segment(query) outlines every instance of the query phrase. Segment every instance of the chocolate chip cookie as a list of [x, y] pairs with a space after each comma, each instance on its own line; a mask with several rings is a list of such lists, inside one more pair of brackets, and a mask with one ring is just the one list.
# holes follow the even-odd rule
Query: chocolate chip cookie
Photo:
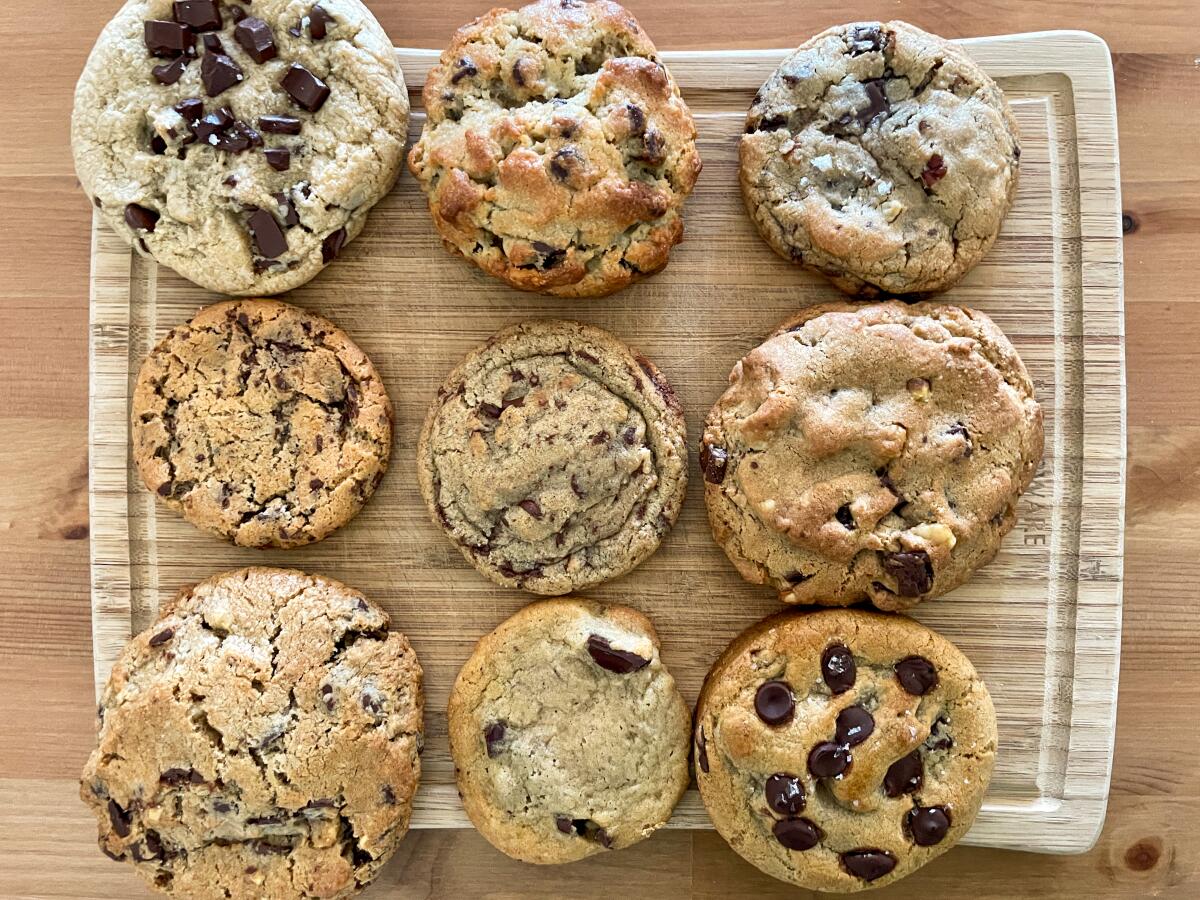
[[995, 240], [1016, 191], [1020, 153], [1016, 123], [1000, 89], [960, 48], [905, 22], [850, 24], [831, 28], [801, 45], [762, 86], [750, 110], [741, 144], [741, 180], [747, 206], [763, 238], [782, 256], [825, 275], [845, 292], [862, 295], [926, 293], [948, 289], [981, 260]]
[[98, 817], [100, 849], [112, 859], [128, 861], [156, 889], [191, 898], [346, 898], [371, 881], [406, 833], [420, 773], [423, 703], [421, 667], [404, 634], [389, 630], [388, 616], [356, 591], [330, 579], [287, 570], [252, 568], [219, 575], [181, 593], [151, 628], [133, 638], [112, 670], [100, 703], [100, 738], [82, 774], [81, 796]]
[[474, 566], [497, 583], [541, 594], [563, 594], [622, 575], [651, 555], [677, 518], [686, 491], [687, 459], [684, 417], [669, 383], [652, 363], [603, 330], [570, 321], [530, 321], [505, 329], [469, 355], [444, 383], [427, 417], [417, 448], [419, 484], [433, 519]]
[[651, 623], [637, 611], [621, 606], [604, 607], [575, 598], [532, 603], [483, 639], [460, 672], [449, 700], [449, 732], [459, 789], [467, 814], [486, 839], [507, 855], [531, 863], [563, 863], [635, 844], [666, 823], [688, 783], [689, 711], [662, 661], [658, 638]]
[[158, 498], [198, 527], [242, 546], [291, 548], [320, 540], [355, 516], [379, 484], [390, 458], [393, 409], [375, 367], [349, 337], [326, 319], [274, 300], [225, 301], [202, 310], [188, 323], [171, 330], [144, 361], [134, 391], [132, 405], [132, 456], [146, 485]]
[[906, 617], [847, 610], [783, 614], [759, 622], [734, 640], [707, 676], [697, 707], [694, 744], [698, 786], [715, 827], [740, 855], [771, 876], [816, 891], [849, 892], [881, 886], [904, 877], [953, 846], [971, 827], [992, 774], [997, 742], [996, 720], [989, 693], [967, 658], [945, 638]]
[[683, 238], [682, 206], [701, 169], [692, 117], [650, 39], [627, 10], [608, 0], [543, 0], [515, 11], [496, 9], [459, 30], [426, 81], [423, 95], [428, 117], [420, 140], [409, 153], [409, 167], [427, 192], [434, 223], [447, 247], [514, 287], [566, 297], [593, 297], [611, 293], [665, 267], [671, 247]]
[[77, 86], [72, 127], [72, 143], [79, 179], [108, 224], [134, 246], [202, 287], [230, 295], [268, 295], [290, 290], [310, 280], [361, 231], [370, 208], [389, 191], [399, 174], [407, 135], [408, 97], [392, 44], [373, 16], [358, 0], [219, 2], [215, 0], [129, 0], [100, 35]]
[[1018, 497], [1030, 486], [1043, 452], [1042, 412], [1025, 366], [1001, 330], [981, 312], [936, 303], [870, 305], [836, 303], [808, 308], [734, 366], [729, 388], [709, 414], [700, 454], [709, 516], [715, 538], [747, 581], [775, 586], [786, 603], [846, 605], [866, 598], [883, 610], [900, 610], [953, 589], [993, 557], [1015, 522]]

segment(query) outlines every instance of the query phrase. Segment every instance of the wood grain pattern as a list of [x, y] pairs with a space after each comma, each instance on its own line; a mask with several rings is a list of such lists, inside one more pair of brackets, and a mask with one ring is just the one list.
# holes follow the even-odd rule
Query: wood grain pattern
[[[640, 346], [665, 370], [683, 399], [693, 437], [736, 359], [795, 308], [836, 295], [832, 288], [777, 259], [757, 237], [742, 208], [736, 177], [736, 145], [750, 98], [785, 51], [666, 53], [698, 121], [706, 170], [688, 210], [689, 237], [665, 273], [614, 298], [590, 304], [521, 295], [487, 279], [440, 249], [416, 184], [408, 177], [376, 211], [366, 233], [314, 284], [292, 296], [345, 326], [378, 364], [397, 405], [399, 437], [393, 472], [356, 523], [316, 548], [263, 554], [217, 544], [155, 504], [129, 463], [127, 442], [128, 390], [143, 357], [159, 336], [213, 298], [136, 255], [102, 225], [93, 230], [91, 507], [95, 665], [98, 685], [129, 636], [150, 623], [160, 602], [184, 585], [221, 569], [265, 560], [340, 577], [385, 605], [414, 642], [426, 668], [430, 703], [424, 780], [414, 822], [417, 827], [467, 826], [454, 790], [443, 713], [448, 687], [474, 641], [528, 598], [492, 586], [467, 569], [428, 521], [411, 476], [415, 432], [438, 383], [464, 353], [501, 326], [526, 316], [570, 316], [603, 325]], [[1008, 331], [1029, 366], [1047, 413], [1047, 453], [1041, 476], [1023, 503], [1021, 521], [996, 562], [966, 587], [918, 612], [918, 617], [952, 637], [972, 656], [992, 687], [1001, 719], [1002, 753], [988, 800], [968, 842], [1059, 853], [1086, 850], [1100, 831], [1108, 787], [1119, 641], [1124, 443], [1121, 277], [1114, 106], [1107, 48], [1091, 34], [1060, 32], [966, 41], [965, 46], [1004, 85], [1022, 127], [1022, 183], [1018, 201], [991, 256], [946, 299], [985, 309]], [[696, 477], [689, 504], [663, 551], [631, 576], [589, 593], [601, 599], [630, 601], [652, 615], [665, 639], [666, 657], [690, 701], [715, 655], [733, 635], [776, 605], [737, 577], [709, 536]], [[427, 51], [399, 51], [414, 97], [436, 55]], [[711, 827], [693, 790], [675, 813], [675, 827]]]

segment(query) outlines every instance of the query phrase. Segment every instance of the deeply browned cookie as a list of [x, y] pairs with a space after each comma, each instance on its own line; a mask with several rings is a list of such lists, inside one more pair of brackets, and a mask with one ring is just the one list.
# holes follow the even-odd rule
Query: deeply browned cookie
[[346, 334], [324, 318], [277, 301], [251, 300], [219, 303], [201, 310], [191, 321], [170, 331], [143, 363], [132, 400], [132, 456], [148, 488], [195, 525], [243, 546], [289, 548], [320, 540], [355, 516], [385, 473], [391, 449], [392, 407], [375, 367]]
[[945, 305], [891, 303], [872, 305], [830, 304], [807, 309], [734, 366], [729, 389], [709, 413], [701, 451], [709, 516], [715, 538], [747, 580], [776, 587], [785, 602], [842, 606], [867, 598], [881, 609], [898, 610], [953, 589], [990, 560], [1015, 522], [1017, 501], [1034, 477], [1043, 449], [1042, 413], [1023, 363], [1003, 333], [983, 313]]
[[739, 854], [771, 876], [814, 890], [846, 893], [885, 885], [904, 877], [953, 846], [969, 829], [979, 809], [993, 769], [997, 740], [995, 713], [987, 689], [965, 656], [946, 639], [906, 617], [838, 609], [810, 614], [786, 613], [763, 620], [734, 640], [709, 673], [697, 707], [694, 743], [697, 782], [715, 827]]
[[100, 847], [110, 858], [129, 861], [154, 888], [189, 898], [346, 898], [371, 881], [406, 833], [420, 773], [423, 703], [421, 668], [404, 634], [389, 630], [388, 616], [356, 591], [329, 579], [288, 570], [253, 568], [219, 575], [181, 593], [155, 624], [131, 641], [112, 670], [102, 698], [100, 739], [83, 772], [81, 794], [99, 820]]
[[609, 1], [543, 0], [516, 11], [497, 8], [458, 31], [427, 79], [423, 95], [428, 117], [421, 139], [410, 152], [409, 165], [428, 195], [434, 222], [447, 247], [515, 287], [563, 296], [584, 297], [606, 295], [666, 266], [670, 248], [683, 237], [682, 206], [700, 171], [693, 120], [654, 46], [629, 11]]

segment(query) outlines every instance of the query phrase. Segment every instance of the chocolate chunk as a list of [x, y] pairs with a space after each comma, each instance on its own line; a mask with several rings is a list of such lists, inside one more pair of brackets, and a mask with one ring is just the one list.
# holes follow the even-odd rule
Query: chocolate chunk
[[275, 171], [285, 171], [290, 168], [291, 156], [290, 150], [286, 148], [269, 148], [264, 151], [267, 162]]
[[381, 786], [381, 799], [384, 805], [393, 806], [397, 803], [397, 798], [393, 788], [388, 783]]
[[171, 640], [174, 636], [174, 630], [171, 628], [167, 628], [152, 636], [147, 643], [151, 647], [159, 647]]
[[882, 568], [896, 580], [898, 595], [906, 597], [918, 597], [931, 590], [933, 583], [932, 564], [928, 555], [922, 551], [905, 551], [884, 554], [882, 558]]
[[826, 648], [822, 655], [822, 675], [826, 684], [834, 695], [843, 693], [852, 688], [856, 680], [856, 665], [851, 651], [843, 645], [838, 644]]
[[127, 837], [130, 833], [131, 819], [131, 815], [114, 800], [110, 799], [107, 805], [108, 814], [114, 831], [118, 837]]
[[[285, 193], [276, 193], [274, 197], [280, 206], [284, 226], [288, 228], [295, 227], [299, 222], [299, 217], [296, 209], [290, 198]], [[319, 434], [316, 439], [318, 453], [321, 449], [322, 438]]]
[[125, 855], [114, 853], [103, 846], [100, 847], [103, 854], [111, 860], [120, 862], [125, 860]]
[[968, 430], [964, 424], [960, 422], [956, 422], [947, 431], [948, 434], [960, 437], [965, 441], [965, 448], [962, 454], [962, 458], [969, 458], [973, 452], [973, 444]]
[[271, 28], [266, 21], [256, 17], [248, 17], [241, 20], [234, 29], [234, 37], [250, 57], [257, 63], [261, 64], [276, 57], [278, 53]]
[[206, 114], [193, 125], [193, 130], [198, 140], [215, 146], [221, 134], [233, 124], [234, 119], [229, 109], [224, 107]]
[[927, 161], [921, 175], [921, 180], [926, 188], [932, 187], [936, 183], [942, 179], [947, 173], [947, 169], [942, 156], [938, 154], [933, 154]]
[[755, 697], [755, 709], [759, 718], [768, 725], [777, 726], [785, 724], [791, 720], [794, 713], [794, 699], [790, 686], [784, 681], [774, 680], [763, 683], [757, 690]]
[[821, 830], [812, 822], [805, 818], [787, 818], [775, 822], [773, 828], [773, 834], [780, 844], [791, 850], [798, 851], [805, 851], [815, 846], [820, 840], [822, 836]]
[[910, 694], [917, 696], [924, 696], [938, 684], [938, 675], [935, 666], [928, 660], [922, 657], [913, 655], [905, 658], [896, 664], [895, 669], [896, 676], [903, 688]]
[[218, 35], [210, 33], [202, 35], [201, 41], [207, 53], [225, 54], [224, 46]]
[[194, 34], [189, 28], [176, 22], [160, 20], [149, 20], [144, 23], [144, 42], [150, 54], [156, 57], [172, 59], [179, 57], [194, 46]]
[[696, 761], [701, 771], [706, 774], [709, 772], [709, 761], [707, 751], [706, 741], [702, 727], [698, 727], [696, 731], [695, 748]]
[[841, 861], [848, 872], [868, 882], [873, 881], [891, 872], [896, 864], [896, 859], [887, 851], [863, 848], [846, 852], [841, 855]]
[[194, 770], [189, 768], [171, 768], [162, 772], [159, 777], [159, 781], [164, 784], [171, 786], [176, 786], [184, 783], [201, 784], [205, 781], [202, 775]]
[[583, 158], [574, 147], [564, 147], [555, 152], [550, 161], [549, 166], [550, 172], [557, 180], [565, 182], [570, 176], [572, 170], [582, 164]]
[[324, 487], [324, 483], [322, 479], [318, 478], [312, 478], [309, 483], [310, 490], [315, 491], [319, 491]]
[[201, 80], [208, 96], [215, 97], [242, 81], [244, 77], [241, 69], [229, 56], [219, 53], [206, 53], [203, 58], [201, 64]]
[[160, 83], [166, 85], [173, 85], [182, 77], [190, 60], [183, 55], [170, 62], [154, 66], [151, 71], [154, 78]]
[[322, 244], [322, 255], [323, 261], [326, 265], [338, 258], [347, 240], [347, 233], [345, 227], [338, 229], [326, 236]]
[[650, 660], [628, 651], [614, 649], [606, 638], [593, 634], [588, 637], [587, 647], [589, 653], [598, 666], [609, 671], [619, 674], [627, 674], [641, 669], [648, 665]]
[[918, 806], [908, 812], [906, 824], [914, 842], [919, 846], [933, 846], [940, 842], [947, 834], [951, 824], [950, 814], [947, 808], [941, 806], [927, 807]]
[[643, 137], [643, 152], [636, 158], [653, 165], [660, 165], [665, 159], [666, 140], [658, 130], [652, 128], [647, 130]]
[[469, 57], [464, 57], [459, 60], [455, 71], [451, 78], [451, 84], [456, 84], [462, 79], [478, 75], [478, 69]]
[[706, 482], [713, 484], [721, 484], [725, 477], [727, 466], [727, 451], [723, 448], [711, 445], [706, 442], [701, 445], [699, 462]]
[[232, 19], [235, 23], [242, 21], [248, 15], [242, 7], [237, 5], [231, 5], [229, 8], [229, 12]]
[[518, 506], [535, 519], [541, 519], [543, 515], [540, 505], [534, 500], [530, 499], [526, 499], [519, 502]]
[[504, 740], [506, 733], [506, 723], [502, 721], [498, 721], [488, 724], [484, 731], [484, 736], [486, 747], [486, 751], [489, 758], [494, 758], [498, 755], [500, 743]]
[[886, 115], [890, 113], [890, 104], [886, 96], [885, 83], [883, 79], [874, 79], [863, 83], [868, 99], [868, 105], [855, 113], [855, 118], [863, 129], [869, 127], [874, 120], [881, 115]]
[[203, 101], [198, 98], [188, 98], [176, 104], [173, 108], [184, 119], [188, 126], [190, 131], [194, 134], [196, 130], [198, 123], [204, 115], [204, 106]]
[[184, 24], [198, 32], [219, 30], [222, 26], [222, 21], [217, 0], [179, 0], [173, 4], [173, 16], [176, 21]]
[[889, 797], [895, 798], [907, 793], [912, 793], [920, 789], [923, 783], [923, 763], [919, 751], [914, 751], [894, 762], [888, 769], [883, 780], [884, 793]]
[[258, 208], [251, 213], [248, 220], [249, 230], [259, 254], [266, 259], [276, 259], [288, 249], [286, 236], [273, 215], [264, 209]]
[[[798, 585], [812, 578], [814, 576], [798, 571], [794, 571], [784, 576], [785, 580], [792, 586]], [[756, 464], [752, 463], [752, 467], [756, 467]]]
[[233, 123], [226, 131], [218, 135], [216, 141], [210, 141], [214, 147], [225, 152], [234, 153], [241, 153], [252, 147], [262, 146], [263, 141], [259, 133], [241, 121]]
[[330, 89], [326, 83], [299, 64], [292, 64], [280, 82], [282, 87], [300, 107], [310, 112], [317, 112], [330, 96]]
[[842, 526], [848, 530], [855, 530], [857, 526], [851, 511], [849, 505], [843, 505], [837, 509], [835, 516], [837, 520]]
[[849, 748], [842, 744], [827, 741], [817, 744], [810, 752], [807, 763], [810, 773], [818, 778], [831, 778], [840, 775], [846, 771], [852, 760]]
[[266, 115], [258, 118], [258, 127], [262, 132], [292, 135], [297, 135], [301, 133], [302, 122], [297, 118], [284, 115]]
[[324, 8], [319, 5], [314, 5], [311, 9], [308, 17], [309, 21], [309, 29], [310, 35], [313, 40], [322, 40], [327, 36], [328, 30], [328, 26], [337, 22]]
[[628, 102], [624, 104], [624, 109], [630, 123], [630, 133], [633, 135], [641, 135], [644, 133], [646, 124], [645, 115], [642, 109], [634, 104]]
[[555, 823], [557, 828], [561, 833], [569, 835], [573, 833], [572, 820], [566, 816], [555, 816]]
[[774, 811], [782, 815], [795, 815], [803, 811], [806, 803], [806, 797], [802, 781], [795, 776], [785, 773], [777, 773], [772, 775], [766, 780], [764, 791], [768, 806]]
[[875, 725], [873, 716], [863, 707], [855, 705], [843, 709], [837, 716], [835, 737], [838, 742], [850, 746], [855, 746], [862, 743], [873, 733]]
[[944, 716], [939, 716], [934, 722], [931, 728], [930, 734], [923, 746], [929, 751], [948, 749], [953, 746], [953, 739], [942, 731], [949, 725], [949, 720]]
[[869, 52], [876, 52], [882, 49], [885, 42], [885, 38], [879, 26], [874, 25], [856, 27], [850, 37], [850, 56], [857, 56]]
[[160, 217], [157, 211], [135, 204], [128, 204], [125, 209], [124, 215], [125, 221], [132, 229], [153, 232]]

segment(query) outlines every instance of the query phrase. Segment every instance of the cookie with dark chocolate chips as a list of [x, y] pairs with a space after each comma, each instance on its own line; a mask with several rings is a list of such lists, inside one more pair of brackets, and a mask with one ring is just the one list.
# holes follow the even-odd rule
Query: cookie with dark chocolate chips
[[736, 364], [729, 388], [709, 413], [700, 453], [705, 475], [705, 494], [713, 535], [746, 580], [775, 587], [785, 603], [847, 605], [867, 598], [880, 609], [901, 610], [954, 589], [990, 560], [1015, 523], [1018, 500], [1034, 478], [1043, 450], [1042, 412], [1027, 371], [1011, 343], [989, 318], [977, 311], [932, 303], [858, 305], [846, 302], [809, 307]]
[[407, 832], [420, 772], [423, 714], [422, 670], [406, 636], [389, 628], [388, 615], [357, 591], [330, 579], [289, 570], [254, 568], [220, 574], [180, 593], [151, 627], [131, 640], [112, 669], [101, 700], [100, 738], [82, 774], [81, 796], [98, 818], [100, 849], [112, 859], [126, 861], [155, 889], [183, 898], [349, 898], [373, 879]]
[[[989, 693], [968, 659], [950, 641], [908, 618], [854, 610], [835, 610], [811, 613], [786, 612], [757, 623], [733, 641], [707, 675], [696, 711], [694, 740], [697, 754], [704, 751], [706, 763], [695, 772], [700, 792], [715, 827], [740, 855], [769, 875], [815, 891], [850, 892], [888, 884], [906, 876], [953, 846], [969, 829], [981, 805], [993, 769], [997, 743], [996, 719]], [[764, 691], [789, 698], [789, 716], [783, 721], [761, 700]]]
[[[101, 34], [77, 86], [71, 139], [79, 180], [109, 226], [143, 252], [201, 286], [225, 294], [260, 297], [300, 287], [331, 262], [330, 241], [339, 247], [358, 236], [372, 207], [392, 188], [402, 166], [407, 133], [408, 95], [390, 40], [360, 0], [332, 0], [322, 6], [288, 0], [259, 0], [241, 5], [200, 0], [128, 0]], [[292, 28], [304, 18], [312, 29]], [[286, 197], [286, 213], [274, 198]]]
[[664, 825], [688, 784], [690, 714], [661, 658], [659, 640], [650, 622], [636, 610], [620, 606], [602, 606], [573, 597], [530, 604], [482, 639], [460, 672], [450, 696], [448, 712], [450, 745], [465, 810], [482, 835], [502, 852], [529, 863], [563, 863], [630, 846]]
[[171, 329], [143, 363], [133, 394], [131, 417], [133, 459], [149, 491], [198, 527], [241, 546], [291, 548], [321, 540], [355, 516], [381, 481], [390, 457], [393, 413], [387, 393], [372, 363], [344, 332], [326, 319], [277, 301], [247, 300], [220, 303], [202, 310], [189, 322]]
[[573, 322], [531, 321], [503, 330], [472, 353], [446, 380], [428, 414], [416, 451], [421, 490], [433, 520], [476, 568], [497, 583], [541, 594], [563, 594], [622, 575], [653, 553], [678, 516], [686, 488], [687, 460], [684, 417], [671, 387], [654, 365], [603, 330]]
[[1020, 152], [1016, 122], [999, 87], [961, 48], [902, 21], [855, 23], [834, 27], [808, 40], [779, 66], [755, 97], [741, 142], [741, 182], [748, 209], [763, 238], [783, 257], [825, 275], [845, 292], [865, 295], [926, 293], [948, 289], [981, 260], [996, 239], [1017, 188]]
[[653, 43], [628, 11], [615, 3], [542, 0], [515, 11], [496, 9], [458, 30], [427, 79], [423, 95], [428, 117], [420, 140], [411, 150], [408, 164], [427, 194], [434, 222], [447, 247], [514, 287], [566, 297], [593, 297], [611, 293], [663, 268], [683, 233], [682, 207], [701, 169], [692, 117]]

